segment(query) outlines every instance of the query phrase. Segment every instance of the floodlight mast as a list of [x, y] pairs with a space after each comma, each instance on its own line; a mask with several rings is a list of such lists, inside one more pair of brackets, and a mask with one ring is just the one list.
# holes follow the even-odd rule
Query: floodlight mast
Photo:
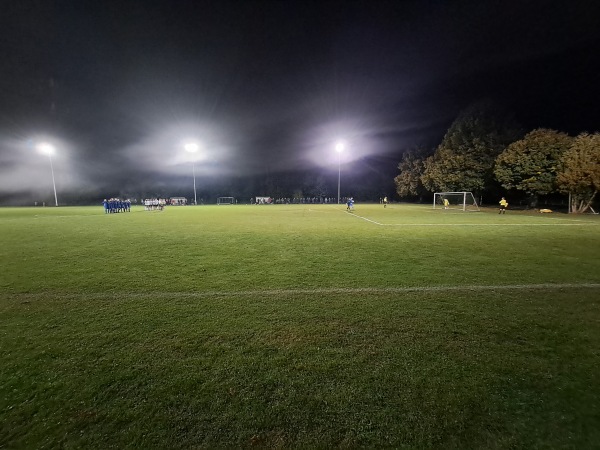
[[52, 177], [53, 187], [55, 202], [55, 206], [58, 207], [57, 194], [55, 182], [55, 178], [53, 169], [52, 156], [55, 150], [54, 146], [48, 143], [40, 143], [37, 147], [40, 152], [44, 154], [48, 155], [50, 163]]
[[[184, 149], [185, 147], [185, 150], [191, 153], [195, 153], [197, 152], [199, 147], [197, 143], [190, 142], [190, 143], [185, 144]], [[195, 174], [195, 160], [192, 161], [193, 174], [193, 178], [194, 198], [194, 205], [197, 205], [196, 183]]]
[[336, 143], [335, 148], [338, 154], [338, 188], [337, 203], [340, 204], [340, 192], [341, 170], [341, 154], [345, 147], [345, 144], [340, 141]]

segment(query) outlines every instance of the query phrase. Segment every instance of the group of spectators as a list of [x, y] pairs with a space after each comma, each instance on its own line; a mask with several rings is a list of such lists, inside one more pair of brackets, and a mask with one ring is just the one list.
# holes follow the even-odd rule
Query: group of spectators
[[[337, 204], [337, 198], [319, 197], [309, 197], [287, 198], [266, 198], [258, 197], [256, 199], [251, 197], [251, 203], [254, 204]], [[344, 203], [346, 202], [346, 198], [342, 198], [340, 202]]]
[[103, 199], [103, 206], [106, 214], [113, 213], [130, 212], [131, 206], [131, 202], [129, 199], [125, 200], [122, 200], [118, 198], [112, 198], [108, 199]]
[[299, 197], [301, 198], [296, 198], [292, 199], [291, 203], [298, 204], [324, 204], [337, 203], [337, 199], [335, 198], [321, 197]]

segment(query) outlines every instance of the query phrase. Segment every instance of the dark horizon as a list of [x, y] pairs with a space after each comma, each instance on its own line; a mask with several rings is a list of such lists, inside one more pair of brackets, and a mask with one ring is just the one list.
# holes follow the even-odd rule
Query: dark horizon
[[[338, 160], [333, 147], [339, 138], [348, 144], [342, 158], [342, 195], [394, 195], [393, 179], [403, 152], [418, 146], [433, 149], [461, 110], [477, 101], [488, 98], [512, 112], [525, 131], [543, 126], [572, 134], [600, 131], [598, 70], [600, 5], [595, 2], [437, 1], [321, 2], [231, 1], [217, 2], [165, 1], [88, 2], [27, 0], [4, 5], [0, 49], [4, 58], [0, 82], [0, 204], [25, 204], [53, 199], [48, 160], [35, 150], [40, 141], [49, 141], [58, 149], [53, 159], [59, 200], [70, 198], [151, 193], [193, 197], [191, 167], [194, 162], [199, 192], [226, 196], [277, 195], [275, 191], [300, 189], [311, 182], [324, 181], [331, 197], [336, 197]], [[194, 161], [182, 148], [187, 140], [197, 140], [201, 148]]]

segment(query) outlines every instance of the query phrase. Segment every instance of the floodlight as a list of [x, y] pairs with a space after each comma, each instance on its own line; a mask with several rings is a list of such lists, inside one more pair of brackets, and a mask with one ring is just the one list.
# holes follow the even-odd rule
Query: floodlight
[[38, 151], [42, 153], [50, 156], [50, 155], [54, 154], [55, 150], [54, 146], [51, 144], [44, 142], [37, 145], [37, 147]]
[[189, 142], [184, 145], [185, 150], [191, 153], [194, 153], [198, 151], [199, 150], [199, 146], [197, 143], [193, 142]]
[[345, 147], [345, 143], [342, 141], [338, 141], [335, 145], [335, 149], [338, 153], [338, 200], [337, 202], [339, 205], [340, 201], [340, 192], [341, 170], [341, 154]]
[[[184, 149], [188, 152], [192, 153], [196, 153], [199, 149], [199, 145], [195, 142], [189, 142], [185, 144], [184, 145]], [[192, 161], [193, 177], [194, 200], [194, 205], [197, 205], [196, 181], [195, 172], [195, 161]]]
[[55, 202], [55, 206], [58, 207], [57, 193], [52, 161], [52, 155], [56, 151], [53, 145], [46, 142], [42, 142], [36, 146], [39, 152], [44, 154], [48, 156], [49, 158], [51, 170], [53, 187]]

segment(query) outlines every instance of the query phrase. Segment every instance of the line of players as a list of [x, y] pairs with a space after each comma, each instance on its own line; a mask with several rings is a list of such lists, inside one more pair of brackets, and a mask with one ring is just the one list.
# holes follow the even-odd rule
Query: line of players
[[112, 198], [108, 199], [103, 199], [103, 206], [106, 214], [113, 213], [130, 212], [131, 204], [131, 200], [122, 200], [118, 198]]
[[143, 201], [144, 205], [144, 209], [147, 211], [157, 210], [161, 210], [162, 211], [167, 203], [168, 202], [164, 199], [160, 198], [161, 199], [154, 198], [150, 199], [146, 199]]

